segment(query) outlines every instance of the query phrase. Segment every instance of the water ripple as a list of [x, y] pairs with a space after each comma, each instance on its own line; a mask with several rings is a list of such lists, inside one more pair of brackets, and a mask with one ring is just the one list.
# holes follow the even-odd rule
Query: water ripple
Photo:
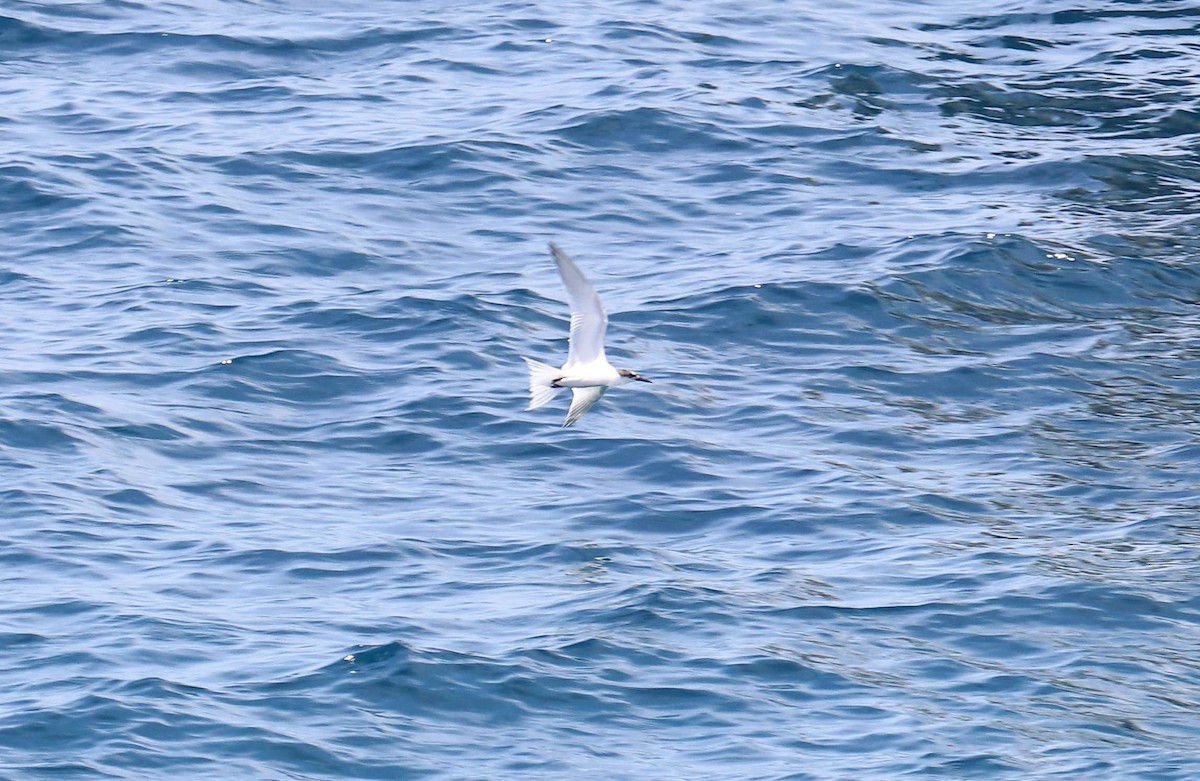
[[[1188, 780], [1196, 775], [1197, 633], [1198, 296], [1196, 10], [1185, 3], [928, 8], [894, 3], [826, 8], [511, 6], [499, 13], [415, 4], [403, 14], [357, 1], [331, 8], [301, 0], [286, 7], [243, 2], [14, 5], [0, 19], [7, 252], [0, 268], [5, 305], [0, 411], [1, 531], [0, 764], [12, 779], [147, 776], [345, 778], [526, 777], [888, 779], [904, 776]], [[543, 246], [551, 239], [578, 256], [610, 308], [609, 355], [655, 379], [653, 386], [612, 392], [576, 429], [560, 430], [561, 407], [524, 412], [522, 355], [551, 361], [564, 354], [569, 312]]]

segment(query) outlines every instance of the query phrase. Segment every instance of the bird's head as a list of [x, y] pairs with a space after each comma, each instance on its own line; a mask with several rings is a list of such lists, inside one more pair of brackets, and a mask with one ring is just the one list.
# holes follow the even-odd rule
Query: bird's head
[[643, 377], [629, 369], [619, 369], [618, 373], [624, 382], [635, 381], [640, 381], [649, 383], [652, 381], [647, 378]]

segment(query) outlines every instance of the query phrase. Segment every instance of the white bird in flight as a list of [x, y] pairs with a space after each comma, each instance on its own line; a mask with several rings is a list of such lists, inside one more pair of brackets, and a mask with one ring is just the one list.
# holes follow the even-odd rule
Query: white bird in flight
[[633, 381], [652, 382], [629, 369], [615, 369], [607, 360], [604, 347], [607, 317], [601, 301], [592, 286], [573, 260], [551, 242], [550, 250], [567, 291], [571, 306], [571, 315], [568, 360], [560, 369], [526, 358], [529, 371], [529, 387], [531, 398], [528, 410], [534, 410], [549, 402], [559, 388], [571, 388], [573, 396], [571, 405], [563, 426], [571, 426], [602, 398], [607, 389]]

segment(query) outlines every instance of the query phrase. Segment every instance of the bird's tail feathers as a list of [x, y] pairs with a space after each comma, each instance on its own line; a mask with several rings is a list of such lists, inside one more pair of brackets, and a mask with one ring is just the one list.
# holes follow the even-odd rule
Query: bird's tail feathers
[[534, 410], [550, 401], [558, 389], [551, 386], [553, 381], [561, 376], [563, 370], [524, 357], [529, 369], [529, 377], [530, 403], [526, 410]]

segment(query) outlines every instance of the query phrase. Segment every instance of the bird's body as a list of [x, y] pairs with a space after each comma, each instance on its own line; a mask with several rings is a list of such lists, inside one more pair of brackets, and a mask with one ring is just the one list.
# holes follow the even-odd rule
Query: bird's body
[[562, 377], [557, 378], [553, 384], [560, 388], [611, 387], [630, 381], [620, 376], [611, 366], [590, 364], [592, 365], [578, 365], [569, 369], [564, 366]]
[[572, 311], [568, 359], [562, 367], [556, 368], [525, 358], [529, 368], [530, 410], [538, 408], [552, 399], [557, 389], [572, 388], [573, 401], [563, 426], [571, 426], [598, 401], [608, 389], [634, 381], [651, 382], [628, 369], [616, 369], [608, 362], [604, 350], [604, 340], [607, 324], [607, 317], [601, 301], [591, 285], [575, 263], [555, 245], [551, 243], [550, 250], [567, 291]]

